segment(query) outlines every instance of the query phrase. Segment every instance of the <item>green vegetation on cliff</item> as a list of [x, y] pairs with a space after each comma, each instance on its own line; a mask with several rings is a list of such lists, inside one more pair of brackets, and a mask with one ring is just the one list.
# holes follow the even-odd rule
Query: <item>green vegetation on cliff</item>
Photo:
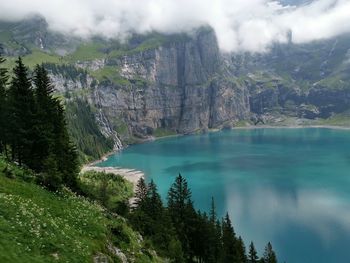
[[81, 99], [77, 98], [72, 100], [68, 100], [66, 103], [66, 111], [67, 121], [69, 132], [73, 141], [77, 147], [79, 154], [80, 160], [82, 163], [97, 159], [98, 159], [106, 153], [112, 150], [114, 143], [112, 139], [107, 138], [102, 134], [97, 125], [94, 114], [89, 104]]

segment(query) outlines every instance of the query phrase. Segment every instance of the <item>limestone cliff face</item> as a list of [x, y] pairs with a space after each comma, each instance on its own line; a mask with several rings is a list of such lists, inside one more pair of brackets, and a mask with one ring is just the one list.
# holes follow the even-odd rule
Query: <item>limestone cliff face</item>
[[[303, 56], [298, 60], [278, 50], [264, 56], [225, 54], [220, 53], [214, 32], [210, 30], [199, 30], [195, 35], [172, 39], [152, 48], [131, 50], [118, 56], [105, 56], [91, 60], [78, 61], [66, 68], [58, 65], [52, 79], [57, 89], [62, 93], [68, 92], [80, 96], [84, 96], [95, 111], [95, 119], [103, 134], [115, 140], [115, 148], [120, 148], [122, 143], [127, 143], [159, 134], [170, 134], [177, 133], [186, 134], [216, 128], [234, 127], [239, 120], [263, 120], [267, 118], [274, 123], [274, 116], [280, 116], [313, 119], [318, 118], [326, 118], [350, 109], [350, 82], [336, 79], [331, 74], [323, 78], [324, 70], [318, 74], [310, 70], [318, 66], [317, 62], [306, 64], [304, 71], [299, 70], [304, 64]], [[106, 69], [111, 78], [98, 78], [98, 73]], [[283, 73], [293, 72], [293, 74], [283, 77], [279, 70]], [[347, 72], [348, 68], [345, 63], [343, 72]]]
[[[207, 130], [234, 126], [241, 120], [258, 123], [262, 120], [281, 123], [278, 119], [304, 119], [327, 118], [338, 113], [348, 113], [350, 108], [350, 34], [344, 35], [336, 38], [303, 45], [286, 44], [274, 45], [269, 53], [259, 54], [244, 53], [222, 54], [219, 50], [214, 31], [202, 28], [192, 35], [171, 35], [151, 34], [147, 36], [133, 36], [124, 44], [116, 40], [95, 38], [89, 40], [81, 39], [51, 31], [43, 18], [35, 17], [18, 23], [0, 22], [2, 53], [10, 59], [20, 55], [31, 60], [33, 55], [40, 54], [56, 89], [62, 95], [73, 105], [79, 100], [90, 105], [89, 114], [79, 114], [85, 117], [86, 127], [95, 126], [88, 136], [95, 137], [96, 126], [106, 138], [104, 145], [112, 145], [108, 139], [113, 139], [115, 149], [139, 139], [143, 140], [151, 136], [179, 133], [184, 134]], [[71, 116], [73, 121], [76, 116]]]
[[106, 64], [117, 66], [121, 76], [129, 80], [128, 84], [117, 84], [109, 82], [101, 82], [94, 90], [91, 97], [92, 102], [103, 112], [115, 130], [119, 132], [121, 137], [135, 136], [140, 137], [151, 135], [158, 129], [162, 129], [179, 133], [190, 133], [211, 128], [220, 128], [226, 125], [230, 125], [236, 121], [248, 118], [250, 109], [247, 88], [225, 76], [220, 54], [214, 34], [210, 31], [199, 33], [192, 38], [164, 45], [157, 48], [129, 55], [113, 60], [107, 60]]

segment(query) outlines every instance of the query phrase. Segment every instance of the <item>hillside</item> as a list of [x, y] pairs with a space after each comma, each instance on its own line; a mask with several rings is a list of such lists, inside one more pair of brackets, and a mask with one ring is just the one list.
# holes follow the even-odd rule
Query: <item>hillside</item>
[[[0, 262], [16, 262], [123, 262], [127, 259], [136, 262], [163, 262], [150, 250], [146, 249], [141, 236], [137, 233], [126, 223], [125, 219], [108, 211], [98, 203], [77, 195], [67, 189], [54, 193], [48, 191], [33, 182], [34, 178], [30, 171], [19, 168], [0, 159]], [[118, 191], [119, 197], [114, 194], [114, 198], [125, 198], [122, 191]], [[83, 182], [91, 182], [91, 177]], [[119, 181], [120, 186], [126, 183]]]
[[147, 35], [133, 35], [125, 42], [104, 38], [81, 39], [50, 31], [45, 20], [38, 16], [18, 23], [0, 23], [0, 42], [7, 60], [7, 66], [12, 67], [16, 56], [22, 55], [24, 63], [32, 67], [37, 63], [43, 63], [51, 74], [51, 78], [57, 90], [57, 95], [65, 99], [70, 131], [80, 151], [83, 162], [98, 158], [108, 151], [120, 149], [127, 145], [154, 137], [176, 134], [185, 134], [244, 125], [264, 124], [275, 125], [304, 125], [330, 123], [334, 125], [347, 125], [350, 106], [349, 59], [350, 37], [345, 35], [333, 39], [297, 45], [291, 43], [274, 45], [268, 53], [257, 54], [243, 53], [223, 54], [219, 49], [214, 32], [209, 28], [200, 28], [191, 35], [180, 34], [164, 35], [154, 32]]

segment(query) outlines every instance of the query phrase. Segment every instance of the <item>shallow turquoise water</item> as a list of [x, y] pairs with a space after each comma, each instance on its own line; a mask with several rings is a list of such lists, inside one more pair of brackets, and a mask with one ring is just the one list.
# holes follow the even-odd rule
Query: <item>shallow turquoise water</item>
[[196, 207], [205, 210], [209, 209], [211, 196], [215, 197], [218, 213], [223, 215], [227, 210], [232, 217], [236, 232], [243, 237], [246, 242], [254, 241], [261, 253], [266, 242], [271, 241], [278, 254], [280, 262], [313, 263], [349, 262], [350, 222], [350, 131], [342, 130], [311, 128], [295, 129], [275, 129], [235, 130], [199, 135], [168, 138], [130, 147], [118, 154], [113, 155], [100, 166], [119, 166], [138, 169], [144, 171], [148, 180], [153, 179], [157, 184], [164, 200], [169, 187], [179, 172], [186, 177], [192, 190], [193, 199]]

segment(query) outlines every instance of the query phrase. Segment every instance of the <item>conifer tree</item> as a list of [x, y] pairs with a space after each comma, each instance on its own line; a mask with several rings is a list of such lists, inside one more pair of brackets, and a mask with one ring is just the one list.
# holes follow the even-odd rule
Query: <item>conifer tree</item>
[[193, 238], [194, 236], [196, 219], [197, 215], [193, 207], [193, 204], [191, 198], [191, 192], [188, 186], [186, 179], [179, 174], [175, 181], [171, 187], [168, 193], [168, 210], [175, 228], [178, 237], [181, 243], [185, 258], [188, 260], [193, 257], [193, 248], [194, 244], [199, 241]]
[[12, 159], [18, 161], [19, 165], [25, 164], [31, 168], [32, 168], [34, 163], [31, 154], [31, 152], [35, 135], [34, 125], [35, 109], [35, 104], [34, 95], [30, 80], [28, 77], [28, 70], [24, 65], [20, 57], [19, 57], [13, 70], [14, 76], [11, 82], [8, 93], [9, 101], [9, 129], [8, 133], [12, 151]]
[[6, 130], [5, 128], [7, 124], [7, 118], [6, 103], [7, 103], [6, 99], [7, 95], [6, 93], [6, 89], [8, 78], [7, 69], [1, 67], [1, 66], [5, 61], [5, 59], [0, 55], [0, 153], [2, 153], [7, 150], [6, 149]]
[[157, 190], [157, 187], [153, 180], [152, 179], [148, 186], [147, 196], [146, 200], [146, 208], [152, 219], [156, 220], [162, 217], [163, 213], [163, 206], [160, 195], [159, 194]]
[[210, 222], [213, 224], [215, 224], [217, 220], [216, 209], [214, 198], [215, 197], [212, 197], [211, 202], [210, 218]]
[[145, 201], [146, 200], [148, 191], [147, 186], [145, 182], [144, 178], [141, 177], [138, 182], [136, 188], [135, 196], [135, 200], [134, 204], [138, 207], [143, 205]]
[[216, 248], [215, 251], [215, 255], [217, 262], [222, 262], [223, 252], [222, 232], [222, 230], [221, 222], [218, 220], [217, 220], [215, 226], [215, 233], [216, 237], [215, 239], [216, 245], [215, 243]]
[[244, 244], [243, 240], [240, 235], [238, 239], [236, 242], [236, 262], [243, 263], [247, 262], [247, 258]]
[[[36, 138], [34, 142], [32, 154], [36, 164], [35, 170], [39, 172], [43, 170], [44, 163], [47, 158], [51, 158], [49, 153], [53, 154], [54, 150], [54, 141], [55, 137], [53, 120], [56, 116], [56, 104], [58, 103], [53, 96], [54, 89], [50, 81], [47, 73], [45, 69], [41, 66], [37, 65], [35, 69], [34, 76], [35, 93], [36, 105], [36, 119], [35, 126]], [[46, 170], [51, 168], [47, 167], [47, 163], [54, 164], [50, 161], [45, 163]], [[52, 167], [53, 170], [58, 167]]]
[[221, 252], [222, 248], [221, 241], [221, 228], [220, 223], [217, 219], [216, 208], [215, 204], [214, 197], [212, 197], [211, 204], [211, 208], [209, 216], [208, 229], [208, 249], [207, 247], [208, 253], [208, 257], [207, 262], [218, 262], [220, 259]]
[[62, 173], [62, 183], [74, 190], [77, 188], [77, 177], [79, 170], [78, 156], [76, 148], [70, 140], [67, 128], [64, 109], [60, 102], [56, 100], [56, 112], [54, 122], [54, 133], [55, 137], [54, 144], [54, 149], [53, 153], [56, 155], [57, 159], [58, 170]]
[[60, 101], [54, 98], [52, 94], [54, 90], [49, 78], [46, 70], [41, 66], [37, 66], [35, 70], [34, 85], [35, 83], [36, 115], [34, 124], [35, 138], [32, 151], [32, 157], [35, 165], [34, 167], [37, 171], [42, 172], [43, 177], [40, 181], [53, 190], [58, 186], [60, 182], [70, 187], [74, 190], [77, 186], [78, 162], [78, 158], [76, 148], [71, 142], [68, 133], [64, 109]]
[[222, 262], [227, 263], [239, 262], [238, 261], [236, 248], [236, 244], [237, 240], [236, 239], [234, 230], [229, 216], [228, 213], [227, 213], [223, 220], [222, 225], [222, 242], [223, 246], [222, 255]]
[[277, 263], [277, 260], [276, 255], [274, 251], [270, 242], [269, 241], [265, 248], [264, 255], [263, 254], [264, 263]]
[[258, 261], [258, 259], [257, 252], [253, 243], [252, 241], [249, 246], [248, 261], [250, 263], [257, 263]]

